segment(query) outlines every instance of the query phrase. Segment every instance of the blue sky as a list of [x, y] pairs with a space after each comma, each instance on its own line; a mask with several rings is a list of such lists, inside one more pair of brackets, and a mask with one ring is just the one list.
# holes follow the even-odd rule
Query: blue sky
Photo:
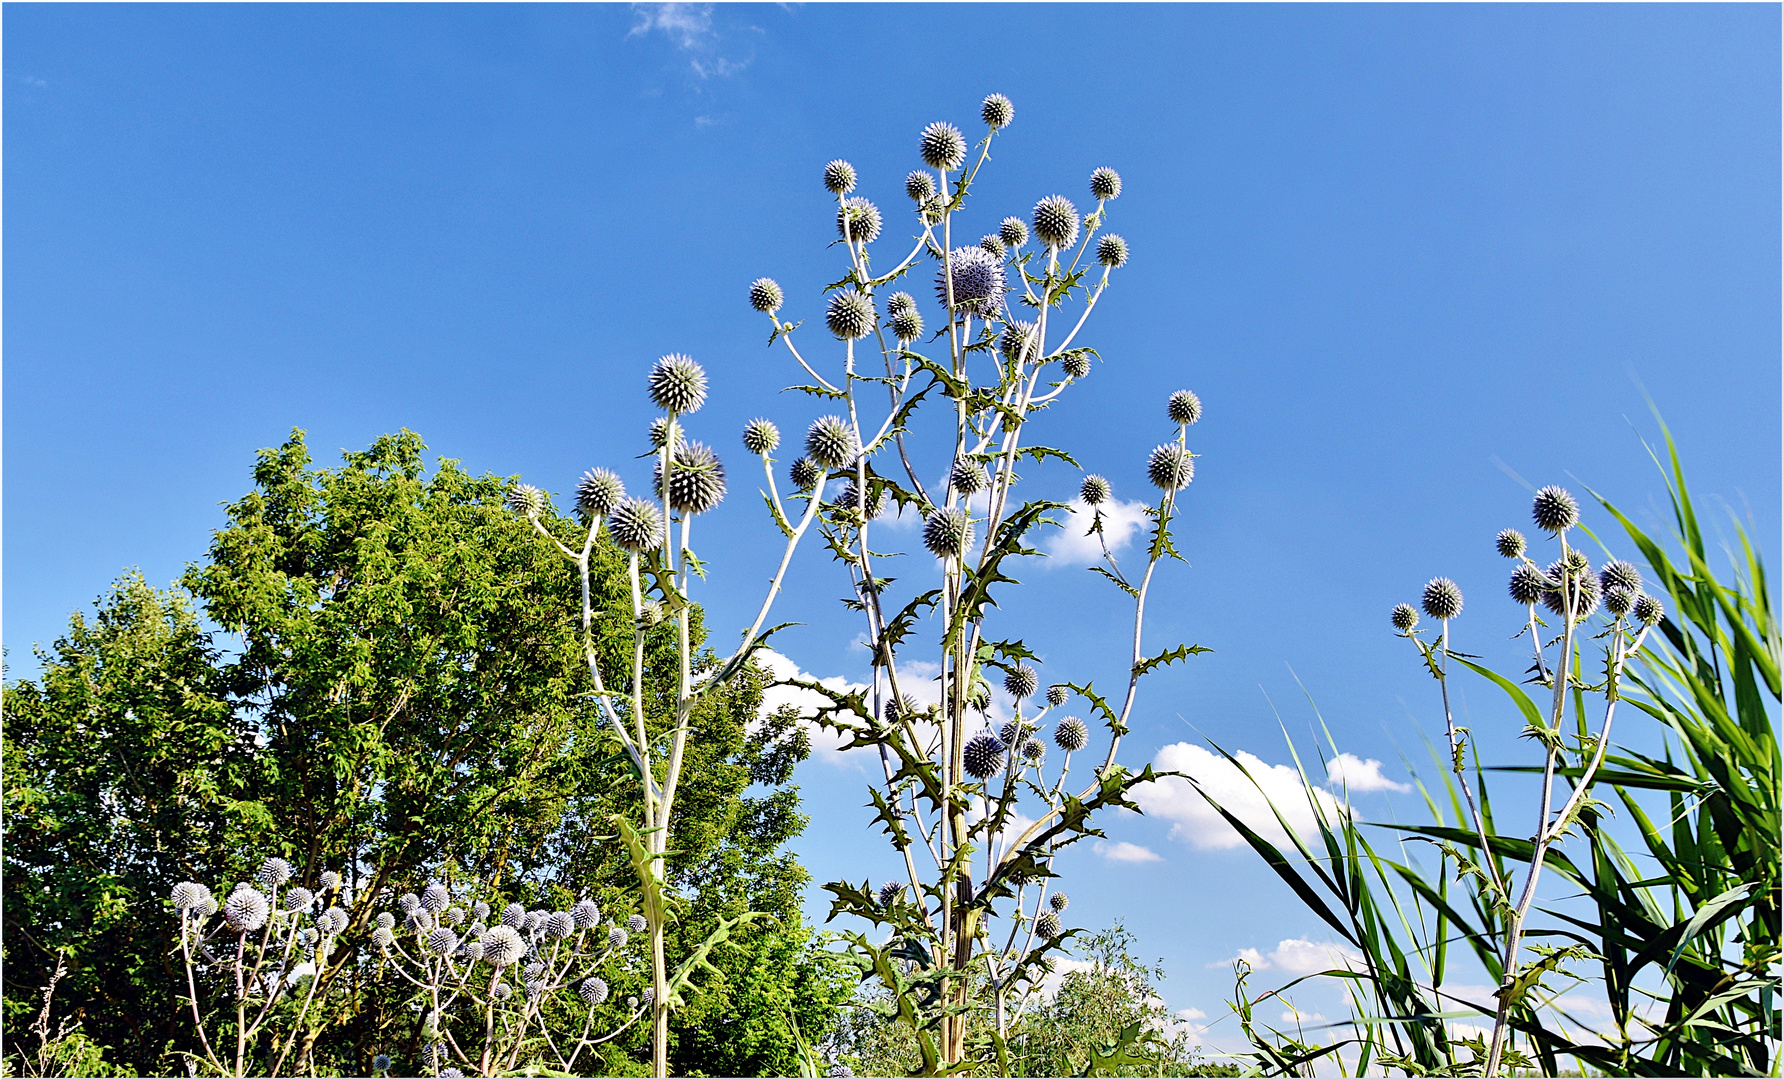
[[[1775, 569], [1779, 545], [1779, 9], [1774, 6], [695, 6], [12, 6], [5, 11], [5, 642], [14, 675], [126, 566], [164, 583], [201, 554], [223, 504], [246, 491], [253, 452], [301, 426], [320, 455], [408, 426], [444, 455], [565, 493], [590, 465], [632, 466], [649, 415], [642, 377], [657, 355], [682, 350], [706, 363], [714, 391], [694, 430], [724, 449], [755, 414], [795, 431], [817, 413], [743, 299], [748, 281], [768, 273], [788, 287], [791, 318], [817, 316], [822, 285], [841, 276], [821, 164], [845, 156], [904, 236], [902, 180], [932, 119], [972, 126], [985, 93], [1008, 93], [1018, 114], [973, 196], [985, 230], [1057, 190], [1082, 201], [1089, 171], [1108, 164], [1126, 181], [1110, 222], [1134, 252], [1085, 333], [1104, 361], [1037, 434], [1133, 492], [1171, 390], [1192, 387], [1207, 406], [1180, 544], [1189, 563], [1164, 570], [1148, 640], [1199, 642], [1216, 650], [1147, 682], [1125, 761], [1210, 738], [1278, 765], [1315, 722], [1297, 675], [1345, 749], [1396, 781], [1440, 727], [1432, 684], [1386, 627], [1385, 612], [1437, 573], [1459, 580], [1479, 618], [1458, 624], [1483, 654], [1505, 660], [1515, 622], [1490, 537], [1527, 517], [1528, 484], [1589, 485], [1645, 515], [1665, 496], [1638, 440], [1656, 433], [1638, 384], [1653, 395], [1681, 443], [1695, 489], [1747, 520]], [[1110, 824], [1110, 847], [1072, 852], [1063, 867], [1081, 925], [1122, 918], [1169, 968], [1168, 1003], [1219, 1019], [1231, 978], [1218, 962], [1250, 949], [1285, 977], [1329, 936], [1244, 852], [1178, 804]], [[1118, 678], [1121, 614], [1112, 591], [1064, 559], [1033, 568], [1003, 616], [1048, 659], [1048, 676]], [[781, 648], [807, 672], [848, 678], [865, 673], [839, 574], [814, 547], [797, 562]], [[799, 776], [815, 821], [798, 848], [817, 879], [886, 875], [864, 859], [863, 775], [821, 754]], [[707, 602], [715, 626], [741, 625], [776, 551], [744, 469], [702, 531], [720, 544]], [[1484, 692], [1465, 697], [1489, 753], [1520, 751], [1506, 709]], [[1386, 789], [1357, 796], [1367, 814], [1418, 817], [1415, 800]], [[1036, 489], [1068, 494], [1075, 472], [1036, 469]], [[1313, 987], [1303, 1007], [1336, 1015], [1335, 995]]]

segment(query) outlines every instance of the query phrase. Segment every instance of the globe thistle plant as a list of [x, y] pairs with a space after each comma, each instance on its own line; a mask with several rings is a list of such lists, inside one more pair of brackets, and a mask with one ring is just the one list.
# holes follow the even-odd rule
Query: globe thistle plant
[[1091, 507], [1099, 506], [1109, 501], [1112, 496], [1112, 489], [1108, 480], [1100, 475], [1091, 474], [1085, 477], [1080, 486], [1080, 499]]
[[1517, 530], [1508, 528], [1500, 532], [1496, 538], [1495, 545], [1497, 551], [1503, 558], [1514, 559], [1519, 558], [1525, 553], [1527, 546], [1527, 541], [1524, 535]]
[[1004, 683], [1005, 690], [1013, 697], [1020, 699], [1032, 697], [1039, 687], [1038, 675], [1034, 668], [1026, 665], [1018, 664], [1007, 671]]
[[1455, 582], [1447, 578], [1435, 578], [1425, 586], [1422, 598], [1422, 606], [1426, 615], [1438, 621], [1445, 621], [1456, 618], [1461, 612], [1463, 605], [1462, 592]]
[[654, 549], [662, 545], [663, 519], [655, 503], [642, 499], [628, 499], [614, 508], [608, 521], [608, 533], [619, 547], [634, 554]]
[[[726, 493], [726, 473], [722, 463], [710, 448], [701, 443], [689, 441], [683, 444], [672, 454], [666, 497], [669, 504], [674, 511], [696, 515], [706, 513], [718, 505]], [[653, 476], [653, 489], [663, 491], [662, 469], [660, 460]]]
[[998, 235], [1008, 248], [1013, 249], [1022, 247], [1028, 241], [1028, 226], [1022, 219], [1015, 217], [1007, 217], [1000, 223]]
[[1070, 752], [1081, 750], [1088, 744], [1089, 732], [1086, 723], [1078, 717], [1066, 717], [1057, 725], [1054, 735], [1055, 744], [1065, 751]]
[[1390, 620], [1394, 628], [1402, 633], [1406, 633], [1415, 628], [1419, 620], [1419, 613], [1409, 604], [1401, 603], [1394, 607], [1391, 614]]
[[1067, 687], [1060, 685], [1049, 686], [1046, 697], [1050, 707], [1059, 707], [1064, 705], [1068, 699], [1069, 693]]
[[1167, 414], [1172, 423], [1182, 426], [1192, 425], [1199, 420], [1201, 413], [1201, 403], [1199, 397], [1189, 390], [1185, 389], [1174, 392], [1167, 401]]
[[938, 558], [944, 559], [958, 557], [971, 546], [974, 540], [974, 528], [966, 510], [962, 508], [946, 508], [933, 511], [924, 522], [923, 537], [925, 547]]
[[1065, 374], [1074, 379], [1080, 379], [1085, 377], [1090, 373], [1091, 367], [1090, 354], [1083, 352], [1074, 352], [1063, 357], [1060, 363]]
[[1162, 491], [1169, 492], [1179, 491], [1194, 479], [1194, 457], [1179, 443], [1166, 443], [1155, 448], [1148, 459], [1148, 476], [1152, 483]]
[[1005, 272], [1000, 258], [979, 247], [953, 249], [945, 266], [938, 267], [936, 287], [939, 302], [960, 311], [988, 316], [996, 313], [1002, 305], [1006, 284]]
[[907, 196], [920, 205], [928, 203], [937, 193], [933, 174], [920, 170], [909, 173], [906, 179], [905, 188]]
[[1010, 99], [1003, 94], [995, 93], [986, 97], [981, 106], [981, 118], [986, 125], [994, 130], [1005, 128], [1013, 122], [1014, 114], [1014, 106]]
[[1001, 769], [1006, 748], [993, 732], [983, 731], [967, 742], [964, 751], [964, 767], [967, 774], [977, 780], [985, 780]]
[[854, 189], [857, 179], [854, 167], [847, 161], [836, 159], [826, 164], [823, 173], [823, 184], [830, 193], [840, 196], [846, 195]]
[[999, 236], [995, 234], [989, 234], [980, 238], [979, 248], [1000, 261], [1004, 260], [1008, 254], [1007, 247]]
[[806, 441], [806, 454], [820, 467], [828, 469], [841, 469], [852, 461], [858, 448], [853, 428], [841, 416], [831, 415], [815, 420], [808, 430]]
[[1041, 243], [1054, 250], [1069, 249], [1075, 245], [1079, 233], [1080, 219], [1076, 207], [1066, 197], [1055, 195], [1041, 200], [1035, 207], [1031, 218], [1034, 234]]
[[1105, 167], [1094, 170], [1090, 179], [1090, 189], [1093, 199], [1099, 202], [1113, 200], [1119, 197], [1122, 189], [1121, 178], [1115, 170]]
[[618, 475], [607, 469], [591, 469], [583, 474], [577, 486], [577, 504], [579, 509], [592, 520], [598, 521], [606, 518], [626, 497], [624, 483]]
[[924, 329], [924, 322], [920, 313], [913, 309], [896, 312], [890, 317], [889, 326], [899, 343], [909, 343], [921, 337]]
[[753, 281], [749, 289], [749, 303], [758, 312], [772, 313], [778, 310], [784, 303], [784, 293], [778, 283], [772, 279], [764, 277]]
[[1578, 505], [1572, 495], [1560, 487], [1551, 485], [1543, 488], [1537, 493], [1533, 502], [1532, 519], [1540, 529], [1553, 535], [1559, 534], [1573, 527], [1579, 520]]
[[1128, 259], [1128, 246], [1124, 238], [1115, 234], [1104, 234], [1097, 242], [1097, 260], [1103, 266], [1110, 269], [1120, 268], [1125, 265]]
[[839, 236], [846, 241], [859, 244], [870, 243], [879, 236], [882, 225], [880, 212], [873, 203], [863, 197], [852, 197], [845, 200], [839, 207], [837, 215], [837, 225]]
[[934, 169], [946, 172], [959, 170], [964, 162], [966, 151], [966, 142], [961, 132], [954, 125], [938, 121], [925, 128], [921, 137], [920, 153], [925, 164]]
[[990, 481], [982, 463], [966, 458], [959, 458], [953, 463], [949, 473], [949, 482], [951, 489], [963, 496], [970, 496], [988, 488]]
[[743, 443], [747, 451], [753, 455], [765, 457], [773, 452], [779, 444], [780, 436], [778, 428], [773, 422], [766, 419], [759, 418], [748, 422], [743, 433]]
[[853, 341], [870, 336], [877, 322], [877, 318], [871, 299], [852, 289], [838, 292], [831, 297], [826, 314], [826, 323], [833, 335], [840, 340]]

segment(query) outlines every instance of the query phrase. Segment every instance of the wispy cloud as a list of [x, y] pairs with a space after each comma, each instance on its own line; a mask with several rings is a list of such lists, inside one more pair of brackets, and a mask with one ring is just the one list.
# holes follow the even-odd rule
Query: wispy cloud
[[[634, 21], [627, 37], [642, 37], [660, 33], [676, 48], [687, 55], [690, 70], [701, 80], [730, 77], [745, 69], [751, 63], [752, 55], [726, 55], [724, 36], [714, 21], [713, 4], [673, 3], [642, 3], [633, 5]], [[708, 115], [701, 118], [703, 126], [717, 122], [715, 117]]]
[[1175, 822], [1170, 835], [1202, 850], [1237, 848], [1246, 842], [1207, 800], [1211, 798], [1263, 836], [1281, 845], [1288, 840], [1271, 809], [1272, 803], [1294, 830], [1303, 836], [1316, 833], [1317, 820], [1312, 806], [1317, 803], [1331, 821], [1344, 812], [1337, 799], [1323, 789], [1304, 785], [1300, 771], [1287, 765], [1272, 765], [1243, 750], [1235, 754], [1238, 765], [1197, 745], [1184, 742], [1168, 745], [1160, 750], [1153, 761], [1157, 769], [1176, 771], [1193, 778], [1208, 795], [1205, 799], [1188, 780], [1175, 776], [1135, 787], [1133, 796], [1146, 812]]
[[1347, 790], [1358, 793], [1367, 793], [1381, 791], [1409, 792], [1412, 788], [1409, 784], [1392, 780], [1382, 775], [1382, 762], [1374, 759], [1365, 760], [1343, 751], [1327, 764], [1328, 787], [1338, 791]]
[[1148, 520], [1146, 514], [1147, 504], [1115, 500], [1102, 505], [1102, 533], [1100, 538], [1091, 531], [1097, 512], [1081, 500], [1074, 500], [1061, 528], [1052, 531], [1041, 545], [1058, 563], [1066, 565], [1090, 565], [1102, 559], [1104, 544], [1110, 553], [1118, 553], [1125, 548]]
[[1267, 953], [1255, 948], [1242, 948], [1232, 957], [1207, 964], [1210, 969], [1229, 968], [1236, 962], [1242, 960], [1255, 971], [1276, 970], [1298, 977], [1330, 970], [1362, 970], [1362, 957], [1356, 950], [1341, 942], [1333, 941], [1316, 942], [1306, 937], [1281, 940], [1276, 948]]
[[1134, 863], [1163, 862], [1162, 857], [1144, 846], [1125, 841], [1110, 842], [1102, 840], [1093, 842], [1092, 848], [1095, 853], [1112, 862]]

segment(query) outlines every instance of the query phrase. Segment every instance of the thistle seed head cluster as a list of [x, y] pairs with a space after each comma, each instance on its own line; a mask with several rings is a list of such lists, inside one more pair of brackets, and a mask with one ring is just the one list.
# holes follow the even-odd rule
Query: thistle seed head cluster
[[955, 309], [985, 316], [995, 313], [1001, 306], [1007, 282], [1005, 271], [1000, 258], [980, 247], [954, 248], [945, 265], [938, 267], [936, 286], [939, 301], [945, 306], [950, 302], [950, 290]]
[[1038, 337], [1033, 323], [1021, 320], [1013, 320], [1006, 325], [999, 338], [999, 350], [1007, 359], [1034, 362], [1040, 360]]
[[290, 863], [282, 858], [270, 857], [262, 861], [255, 879], [266, 889], [276, 889], [290, 880], [293, 875], [293, 869]]
[[1567, 617], [1571, 606], [1571, 617], [1576, 621], [1582, 620], [1597, 610], [1601, 600], [1598, 578], [1590, 572], [1589, 564], [1583, 567], [1569, 564], [1568, 560], [1557, 560], [1544, 570], [1548, 581], [1542, 595], [1542, 602], [1547, 609], [1558, 616]]
[[683, 415], [694, 413], [704, 404], [707, 388], [707, 377], [702, 367], [690, 357], [676, 353], [661, 357], [653, 367], [648, 379], [649, 394], [653, 402], [666, 412]]
[[875, 499], [863, 499], [854, 479], [851, 478], [845, 485], [840, 496], [834, 505], [839, 509], [854, 512], [859, 512], [865, 520], [875, 520], [883, 514], [888, 500], [886, 491], [882, 488]]
[[419, 896], [419, 904], [422, 909], [434, 914], [442, 912], [447, 908], [450, 902], [450, 894], [445, 886], [436, 882], [428, 885]]
[[1156, 487], [1167, 492], [1179, 491], [1194, 479], [1194, 459], [1187, 449], [1177, 443], [1167, 443], [1156, 447], [1149, 456], [1148, 469], [1149, 478]]
[[1045, 745], [1040, 739], [1030, 736], [1021, 743], [1020, 754], [1023, 759], [1037, 763], [1041, 762], [1045, 755], [1046, 751]]
[[760, 312], [771, 313], [779, 309], [784, 301], [784, 293], [778, 283], [771, 278], [763, 277], [754, 281], [749, 288], [749, 302], [754, 309]]
[[981, 107], [981, 118], [988, 127], [994, 130], [999, 130], [1012, 124], [1014, 113], [1013, 103], [1008, 97], [1000, 93], [994, 93], [985, 98]]
[[1642, 591], [1643, 581], [1639, 569], [1629, 562], [1622, 560], [1613, 560], [1602, 567], [1600, 571], [1600, 583], [1607, 592], [1612, 589], [1622, 589], [1637, 595]]
[[1027, 242], [1029, 233], [1027, 224], [1018, 217], [1007, 217], [1000, 223], [998, 235], [1008, 248], [1013, 249], [1019, 248]]
[[1557, 535], [1571, 528], [1579, 522], [1578, 504], [1571, 494], [1558, 486], [1550, 485], [1539, 490], [1533, 501], [1532, 513], [1533, 521], [1538, 527], [1552, 535]]
[[661, 544], [663, 535], [663, 522], [661, 514], [654, 502], [641, 499], [633, 499], [623, 502], [614, 508], [608, 520], [608, 531], [615, 543], [624, 550], [635, 554], [654, 549]]
[[1043, 199], [1035, 206], [1031, 218], [1035, 235], [1040, 242], [1050, 248], [1058, 250], [1068, 249], [1075, 244], [1079, 232], [1080, 218], [1074, 203], [1062, 196], [1054, 195]]
[[1065, 912], [1069, 906], [1070, 901], [1068, 895], [1062, 892], [1055, 892], [1049, 899], [1049, 905], [1054, 912], [1061, 913]]
[[1199, 420], [1202, 410], [1202, 406], [1198, 396], [1191, 391], [1184, 389], [1172, 393], [1167, 402], [1167, 413], [1170, 420], [1180, 426], [1192, 425]]
[[915, 301], [908, 292], [893, 293], [888, 302], [889, 325], [897, 339], [902, 343], [909, 343], [922, 335], [924, 324], [921, 314], [917, 311]]
[[839, 340], [850, 341], [861, 339], [872, 333], [877, 322], [877, 318], [871, 299], [859, 292], [851, 289], [838, 292], [832, 296], [827, 307], [826, 322], [829, 329]]
[[210, 890], [204, 885], [193, 882], [183, 882], [175, 885], [171, 893], [171, 901], [176, 911], [195, 911], [211, 898]]
[[1118, 173], [1111, 168], [1103, 167], [1093, 171], [1090, 178], [1090, 190], [1093, 198], [1099, 202], [1113, 200], [1121, 196], [1122, 182]]
[[1431, 580], [1425, 587], [1422, 598], [1422, 606], [1426, 615], [1438, 621], [1447, 621], [1456, 617], [1462, 612], [1463, 598], [1460, 588], [1453, 580], [1441, 577]]
[[1521, 564], [1513, 571], [1508, 586], [1508, 592], [1513, 601], [1521, 605], [1528, 606], [1541, 601], [1546, 585], [1542, 573], [1529, 564]]
[[646, 930], [648, 926], [648, 921], [641, 915], [635, 914], [628, 917], [627, 924], [630, 930], [634, 932], [640, 933]]
[[808, 430], [806, 441], [806, 454], [819, 466], [825, 469], [839, 469], [851, 463], [857, 452], [858, 446], [852, 426], [843, 418], [837, 415], [828, 415], [815, 420]]
[[587, 1004], [592, 1007], [600, 1005], [608, 999], [610, 991], [607, 983], [599, 977], [590, 977], [582, 982], [578, 987], [578, 995]]
[[509, 506], [517, 513], [529, 518], [536, 517], [544, 508], [546, 500], [544, 492], [537, 487], [529, 484], [520, 484], [510, 491], [508, 498]]
[[974, 778], [982, 781], [993, 775], [1002, 767], [1005, 747], [995, 734], [987, 730], [973, 736], [966, 744], [962, 752], [965, 771]]
[[608, 941], [610, 946], [614, 948], [621, 948], [625, 946], [629, 938], [628, 932], [624, 929], [616, 926], [610, 929], [608, 933]]
[[980, 238], [978, 246], [982, 250], [1001, 260], [1006, 259], [1008, 252], [1007, 247], [999, 236], [995, 234], [989, 234]]
[[658, 417], [653, 419], [649, 427], [649, 441], [653, 449], [662, 449], [668, 442], [673, 428], [675, 440], [678, 445], [682, 441], [683, 433], [679, 424], [672, 425], [668, 417]]
[[293, 912], [307, 912], [314, 902], [314, 894], [308, 889], [300, 886], [294, 887], [287, 891], [283, 899], [283, 904], [286, 910]]
[[743, 444], [748, 452], [757, 456], [767, 456], [777, 448], [780, 438], [778, 427], [772, 422], [766, 419], [759, 418], [748, 422], [743, 433]]
[[516, 929], [520, 928], [525, 922], [527, 912], [523, 905], [516, 902], [506, 905], [501, 914], [500, 918], [501, 924]]
[[824, 477], [824, 468], [808, 457], [802, 457], [795, 460], [789, 467], [789, 479], [798, 490], [807, 491], [814, 489]]
[[837, 215], [837, 228], [842, 239], [860, 244], [870, 243], [879, 235], [882, 225], [880, 212], [874, 204], [865, 198], [857, 196], [846, 199], [839, 207]]
[[927, 171], [917, 170], [908, 174], [905, 183], [905, 189], [907, 196], [920, 205], [927, 202], [936, 195], [935, 177]]
[[[674, 451], [668, 482], [667, 502], [675, 511], [698, 515], [711, 510], [722, 500], [726, 492], [726, 473], [722, 463], [710, 448], [700, 442], [686, 442]], [[653, 472], [653, 488], [660, 491], [663, 486], [662, 465], [659, 457]]]
[[964, 163], [967, 146], [964, 136], [954, 125], [938, 121], [927, 126], [922, 133], [920, 143], [921, 156], [925, 163], [932, 168], [945, 172], [958, 170]]
[[598, 925], [600, 921], [600, 914], [598, 906], [592, 900], [584, 899], [572, 906], [570, 914], [576, 926], [581, 929], [589, 929]]
[[1651, 627], [1661, 622], [1665, 616], [1664, 608], [1660, 601], [1648, 595], [1641, 595], [1636, 598], [1632, 608], [1632, 612], [1635, 618], [1645, 626]]
[[1069, 692], [1066, 686], [1057, 684], [1049, 687], [1046, 695], [1049, 706], [1059, 707], [1064, 705], [1068, 699]]
[[1099, 238], [1097, 248], [1097, 259], [1100, 264], [1110, 269], [1119, 268], [1125, 265], [1129, 255], [1127, 243], [1124, 238], [1116, 234], [1110, 233]]
[[1390, 616], [1391, 622], [1395, 629], [1403, 633], [1411, 631], [1417, 624], [1419, 620], [1419, 613], [1409, 604], [1402, 603], [1395, 606]]
[[1036, 919], [1034, 928], [1037, 936], [1046, 939], [1052, 939], [1058, 937], [1063, 931], [1061, 920], [1055, 913], [1050, 911], [1042, 914]]
[[1100, 475], [1093, 474], [1085, 477], [1080, 487], [1080, 497], [1089, 506], [1098, 506], [1108, 501], [1112, 496], [1112, 490], [1109, 481]]
[[1089, 732], [1087, 724], [1080, 717], [1068, 716], [1057, 725], [1054, 735], [1055, 744], [1068, 753], [1083, 749], [1088, 743]]
[[1084, 378], [1091, 372], [1091, 360], [1088, 352], [1073, 352], [1064, 357], [1062, 361], [1062, 368], [1067, 376], [1075, 379]]
[[958, 557], [971, 546], [974, 540], [974, 527], [965, 508], [937, 508], [930, 513], [924, 524], [923, 537], [926, 548], [938, 558]]
[[963, 457], [955, 460], [949, 472], [949, 483], [953, 490], [963, 496], [971, 496], [989, 487], [989, 478], [983, 465], [975, 460]]
[[579, 481], [577, 489], [577, 504], [579, 509], [592, 520], [599, 520], [604, 518], [626, 498], [623, 480], [609, 469], [599, 468], [586, 471]]
[[1007, 671], [1004, 682], [1004, 688], [1013, 698], [1024, 699], [1032, 697], [1039, 687], [1038, 674], [1034, 668], [1024, 664], [1018, 664]]
[[267, 897], [258, 890], [246, 884], [237, 886], [222, 906], [223, 917], [230, 928], [240, 933], [251, 933], [259, 930], [267, 923], [271, 910]]
[[1603, 600], [1605, 608], [1612, 615], [1619, 618], [1626, 616], [1632, 610], [1637, 594], [1626, 588], [1618, 586], [1603, 589]]
[[846, 195], [855, 187], [857, 179], [854, 167], [845, 160], [837, 159], [825, 164], [823, 175], [824, 186], [831, 194]]
[[569, 937], [574, 931], [576, 927], [572, 916], [567, 911], [555, 911], [548, 916], [542, 928], [544, 935], [548, 937], [560, 939]]
[[882, 908], [891, 906], [903, 890], [903, 885], [896, 881], [886, 881], [880, 887], [877, 893], [877, 901]]
[[1497, 536], [1495, 543], [1496, 550], [1501, 556], [1509, 559], [1521, 557], [1527, 549], [1527, 541], [1524, 535], [1517, 530], [1509, 528], [1501, 531]]
[[500, 968], [509, 966], [519, 961], [527, 951], [526, 943], [517, 929], [505, 923], [485, 930], [480, 940], [483, 948], [484, 959], [493, 966]]

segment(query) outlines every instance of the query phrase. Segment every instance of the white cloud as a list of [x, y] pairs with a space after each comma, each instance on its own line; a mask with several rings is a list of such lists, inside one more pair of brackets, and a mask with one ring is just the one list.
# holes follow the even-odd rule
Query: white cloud
[[1095, 853], [1112, 862], [1142, 863], [1163, 861], [1161, 856], [1143, 846], [1124, 841], [1110, 842], [1098, 839], [1091, 845]]
[[1280, 1022], [1283, 1026], [1303, 1028], [1324, 1026], [1329, 1022], [1321, 1012], [1303, 1013], [1291, 1007], [1280, 1013]]
[[1346, 943], [1334, 941], [1316, 942], [1302, 936], [1301, 938], [1281, 940], [1276, 948], [1267, 954], [1256, 948], [1237, 949], [1236, 956], [1204, 965], [1210, 969], [1231, 968], [1236, 961], [1243, 960], [1253, 971], [1278, 970], [1294, 976], [1303, 976], [1334, 969], [1362, 970], [1362, 957]]
[[1205, 967], [1209, 969], [1230, 969], [1238, 961], [1243, 959], [1252, 970], [1261, 970], [1269, 966], [1269, 962], [1260, 951], [1254, 948], [1244, 948], [1237, 950], [1235, 956], [1207, 963]]
[[693, 49], [705, 43], [715, 36], [712, 24], [712, 6], [708, 4], [670, 3], [645, 3], [634, 5], [635, 20], [627, 36], [640, 36], [655, 30], [661, 31], [682, 49]]
[[[1312, 800], [1317, 802], [1331, 821], [1343, 813], [1339, 802], [1325, 789], [1304, 786], [1300, 772], [1288, 765], [1271, 765], [1243, 750], [1234, 755], [1245, 770], [1200, 746], [1181, 742], [1162, 747], [1152, 763], [1157, 769], [1177, 771], [1194, 778], [1212, 799], [1266, 839], [1281, 846], [1289, 842], [1271, 810], [1271, 803], [1296, 832], [1306, 837], [1317, 832]], [[1246, 842], [1190, 783], [1181, 777], [1169, 777], [1134, 788], [1134, 799], [1146, 812], [1175, 822], [1170, 835], [1203, 850], [1237, 848]]]
[[[815, 755], [832, 764], [860, 767], [858, 762], [850, 760], [842, 747], [846, 739], [833, 730], [821, 727], [810, 719], [831, 702], [813, 690], [781, 685], [771, 685], [765, 690], [761, 710], [764, 717], [789, 704], [797, 708], [805, 720]], [[803, 671], [793, 660], [772, 649], [762, 649], [756, 655], [756, 660], [777, 680], [799, 679], [816, 682], [838, 692], [866, 690], [864, 684], [850, 682], [839, 676], [821, 679]]]
[[1197, 1008], [1191, 1007], [1176, 1011], [1175, 1015], [1183, 1020], [1190, 1021], [1205, 1019], [1207, 1015], [1204, 1011]]
[[1386, 790], [1398, 792], [1407, 792], [1411, 790], [1411, 785], [1388, 778], [1382, 774], [1382, 762], [1374, 759], [1361, 759], [1345, 751], [1329, 762], [1327, 766], [1328, 786], [1337, 791], [1347, 790], [1354, 793], [1366, 793]]
[[1146, 514], [1147, 504], [1114, 500], [1101, 506], [1103, 522], [1101, 539], [1090, 531], [1095, 518], [1095, 511], [1080, 499], [1072, 501], [1070, 510], [1060, 529], [1054, 530], [1042, 541], [1042, 548], [1058, 562], [1067, 565], [1089, 565], [1102, 560], [1104, 543], [1111, 553], [1117, 553], [1127, 546], [1148, 521]]

